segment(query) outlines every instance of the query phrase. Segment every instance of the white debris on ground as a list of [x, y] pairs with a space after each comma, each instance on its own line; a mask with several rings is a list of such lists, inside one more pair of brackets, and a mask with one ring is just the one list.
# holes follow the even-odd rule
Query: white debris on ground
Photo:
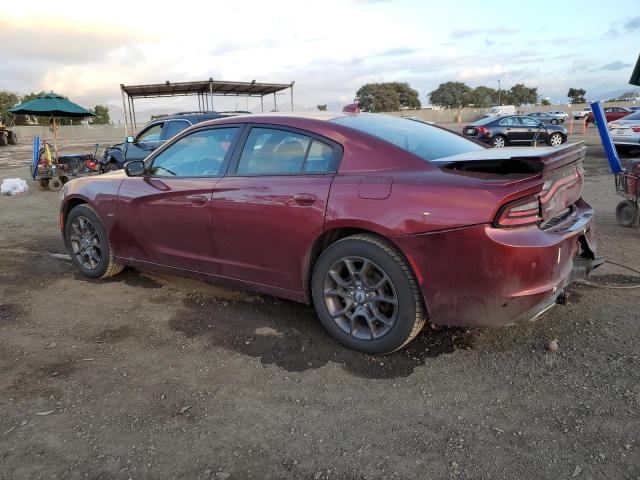
[[3, 180], [0, 186], [0, 194], [5, 195], [19, 195], [24, 194], [28, 192], [29, 188], [26, 181], [22, 179], [16, 178], [8, 178]]

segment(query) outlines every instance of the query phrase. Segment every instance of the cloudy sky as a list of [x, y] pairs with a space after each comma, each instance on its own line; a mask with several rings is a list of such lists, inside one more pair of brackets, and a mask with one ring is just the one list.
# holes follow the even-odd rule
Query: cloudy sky
[[[60, 0], [56, 2], [21, 0], [4, 9], [0, 20], [0, 42], [4, 58], [0, 64], [0, 88], [21, 93], [44, 90], [57, 91], [84, 105], [121, 104], [119, 85], [208, 79], [277, 82], [295, 81], [295, 104], [303, 109], [321, 103], [351, 103], [355, 92], [364, 82], [406, 81], [419, 91], [423, 103], [428, 103], [428, 93], [443, 81], [460, 80], [472, 86], [485, 85], [496, 88], [500, 79], [504, 89], [519, 81], [538, 88], [542, 96], [563, 102], [569, 86], [586, 88], [589, 99], [598, 99], [610, 92], [629, 89], [627, 82], [640, 50], [640, 17], [637, 0], [619, 0], [609, 6], [595, 0], [520, 2], [365, 0], [199, 2], [184, 0], [177, 2]], [[176, 108], [197, 107], [197, 100], [176, 99], [172, 103], [165, 100], [142, 100], [139, 109], [161, 108], [169, 103]], [[226, 99], [215, 105], [220, 110], [236, 107], [237, 100]], [[250, 99], [249, 108], [256, 108], [257, 101]], [[247, 108], [243, 98], [237, 108]]]

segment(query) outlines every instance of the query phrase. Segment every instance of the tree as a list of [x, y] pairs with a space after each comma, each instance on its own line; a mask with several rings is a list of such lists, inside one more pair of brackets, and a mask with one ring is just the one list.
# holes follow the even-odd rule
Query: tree
[[92, 112], [96, 115], [90, 120], [92, 124], [101, 125], [110, 124], [109, 110], [108, 107], [101, 105], [96, 105]]
[[571, 87], [568, 91], [567, 96], [570, 100], [570, 104], [579, 104], [587, 102], [584, 96], [586, 95], [586, 89], [580, 89]]
[[549, 99], [546, 98], [541, 100], [541, 105], [546, 106], [547, 106], [551, 105], [551, 101], [550, 103]]
[[0, 123], [4, 122], [8, 122], [12, 119], [13, 115], [8, 112], [9, 108], [11, 108], [19, 103], [19, 98], [17, 94], [12, 92], [6, 91], [0, 91]]
[[372, 112], [384, 112], [397, 111], [403, 109], [415, 109], [420, 108], [421, 104], [418, 98], [418, 92], [410, 87], [407, 83], [393, 82], [388, 83], [375, 83], [363, 85], [356, 93], [356, 99], [361, 110]]
[[439, 85], [438, 88], [431, 92], [429, 96], [432, 104], [439, 106], [450, 108], [457, 108], [461, 110], [464, 107], [472, 103], [472, 89], [462, 82], [447, 82]]
[[494, 105], [497, 105], [498, 101], [498, 91], [490, 87], [482, 86], [477, 86], [471, 93], [471, 99], [470, 103], [479, 108], [487, 108]]
[[393, 89], [399, 94], [400, 100], [400, 109], [417, 109], [421, 108], [421, 103], [419, 99], [419, 95], [418, 91], [410, 87], [408, 83], [400, 82], [394, 82], [390, 84]]
[[326, 111], [327, 109], [327, 104], [318, 104], [317, 107], [318, 110], [321, 111]]
[[537, 87], [527, 87], [523, 84], [517, 84], [513, 86], [509, 91], [505, 92], [504, 99], [503, 103], [510, 104], [517, 106], [524, 104], [535, 104], [538, 98]]
[[364, 84], [356, 93], [356, 99], [361, 110], [372, 112], [387, 112], [400, 110], [400, 96], [394, 89], [389, 87], [389, 84], [373, 84]]

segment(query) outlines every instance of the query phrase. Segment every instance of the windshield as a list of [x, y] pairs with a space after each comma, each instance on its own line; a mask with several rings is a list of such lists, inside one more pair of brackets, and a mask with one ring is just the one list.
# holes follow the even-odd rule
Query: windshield
[[484, 150], [484, 147], [446, 130], [423, 123], [402, 118], [384, 115], [363, 113], [356, 115], [337, 118], [331, 121], [360, 131], [384, 140], [426, 160], [431, 160], [474, 151]]

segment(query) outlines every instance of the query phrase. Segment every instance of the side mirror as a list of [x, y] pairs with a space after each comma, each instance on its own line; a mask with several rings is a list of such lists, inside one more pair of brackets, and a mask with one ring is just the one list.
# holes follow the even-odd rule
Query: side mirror
[[133, 160], [125, 163], [124, 168], [126, 175], [132, 177], [140, 176], [144, 175], [145, 171], [145, 166], [144, 161], [140, 160]]
[[126, 143], [134, 143], [134, 137], [132, 136], [127, 136], [126, 141]]

